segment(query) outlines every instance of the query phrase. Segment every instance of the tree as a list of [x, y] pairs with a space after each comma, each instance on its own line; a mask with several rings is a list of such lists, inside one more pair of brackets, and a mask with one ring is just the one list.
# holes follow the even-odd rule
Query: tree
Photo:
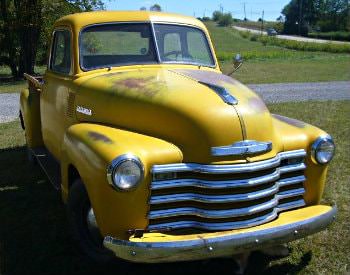
[[285, 17], [284, 28], [284, 32], [288, 34], [299, 34], [306, 35], [310, 27], [319, 29], [322, 31], [335, 31], [346, 30], [350, 20], [349, 15], [349, 4], [348, 0], [290, 0], [292, 1], [283, 8], [282, 13]]
[[161, 12], [162, 10], [160, 5], [159, 4], [155, 4], [150, 7], [150, 11], [152, 11]]
[[233, 23], [233, 18], [231, 13], [223, 13], [218, 22], [219, 26], [231, 26]]
[[140, 8], [141, 11], [146, 11], [147, 9], [147, 8], [143, 6], [143, 7]]
[[53, 22], [58, 18], [64, 15], [75, 12], [99, 9], [103, 8], [103, 3], [99, 0], [78, 0], [74, 1], [58, 0], [0, 0], [0, 35], [0, 63], [10, 67], [13, 77], [17, 78], [22, 77], [23, 73], [33, 74], [38, 51], [43, 52], [48, 48]]
[[219, 20], [223, 14], [221, 13], [223, 12], [218, 11], [214, 11], [212, 17], [213, 21], [217, 21], [215, 22], [219, 21]]

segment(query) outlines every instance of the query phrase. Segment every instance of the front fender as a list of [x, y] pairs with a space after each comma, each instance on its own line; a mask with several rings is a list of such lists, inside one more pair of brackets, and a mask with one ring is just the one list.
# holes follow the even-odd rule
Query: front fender
[[[68, 169], [71, 164], [77, 169], [85, 185], [92, 205], [94, 210], [99, 228], [103, 236], [110, 235], [123, 239], [128, 239], [127, 230], [132, 229], [145, 229], [149, 223], [147, 219], [150, 177], [150, 169], [155, 164], [163, 164], [182, 161], [182, 156], [181, 152], [177, 147], [170, 143], [156, 138], [106, 126], [87, 123], [82, 123], [71, 126], [66, 132], [62, 149], [61, 170], [62, 168], [62, 196], [65, 201], [69, 192], [68, 179]], [[135, 190], [125, 192], [117, 191], [110, 186], [107, 181], [106, 172], [108, 165], [117, 157], [126, 153], [130, 153], [136, 156], [142, 161], [145, 171], [144, 179]]]

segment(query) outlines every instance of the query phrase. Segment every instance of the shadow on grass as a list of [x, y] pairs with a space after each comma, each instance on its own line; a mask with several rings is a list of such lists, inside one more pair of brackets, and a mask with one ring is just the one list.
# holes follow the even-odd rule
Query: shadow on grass
[[[204, 261], [164, 264], [133, 264], [121, 261], [108, 265], [97, 265], [87, 259], [79, 253], [74, 246], [70, 235], [65, 213], [65, 208], [60, 199], [60, 195], [53, 189], [39, 168], [28, 163], [26, 159], [26, 151], [25, 147], [0, 150], [0, 274], [130, 274], [234, 274], [236, 266], [231, 259], [219, 259]], [[252, 253], [247, 273], [252, 274], [260, 273], [269, 274], [296, 273], [307, 265], [312, 254], [305, 254], [299, 263], [294, 265], [287, 262], [269, 267], [269, 259], [259, 253]]]

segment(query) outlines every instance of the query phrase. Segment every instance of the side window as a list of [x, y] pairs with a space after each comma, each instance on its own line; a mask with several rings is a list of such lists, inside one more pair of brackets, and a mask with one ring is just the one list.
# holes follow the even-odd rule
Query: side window
[[69, 31], [67, 30], [58, 30], [60, 31], [55, 31], [54, 36], [52, 51], [51, 57], [50, 68], [52, 71], [64, 74], [69, 74], [71, 70], [71, 36]]

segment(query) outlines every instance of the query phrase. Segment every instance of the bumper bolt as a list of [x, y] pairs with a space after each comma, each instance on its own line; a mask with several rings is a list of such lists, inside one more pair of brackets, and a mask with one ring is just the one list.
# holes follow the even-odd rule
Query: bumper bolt
[[132, 251], [131, 254], [132, 256], [136, 256], [136, 252], [134, 251]]
[[210, 252], [213, 251], [213, 247], [211, 246], [209, 246], [208, 249]]
[[255, 243], [259, 243], [259, 240], [257, 239], [256, 238]]
[[297, 235], [298, 233], [297, 229], [296, 231], [295, 229], [294, 234]]

